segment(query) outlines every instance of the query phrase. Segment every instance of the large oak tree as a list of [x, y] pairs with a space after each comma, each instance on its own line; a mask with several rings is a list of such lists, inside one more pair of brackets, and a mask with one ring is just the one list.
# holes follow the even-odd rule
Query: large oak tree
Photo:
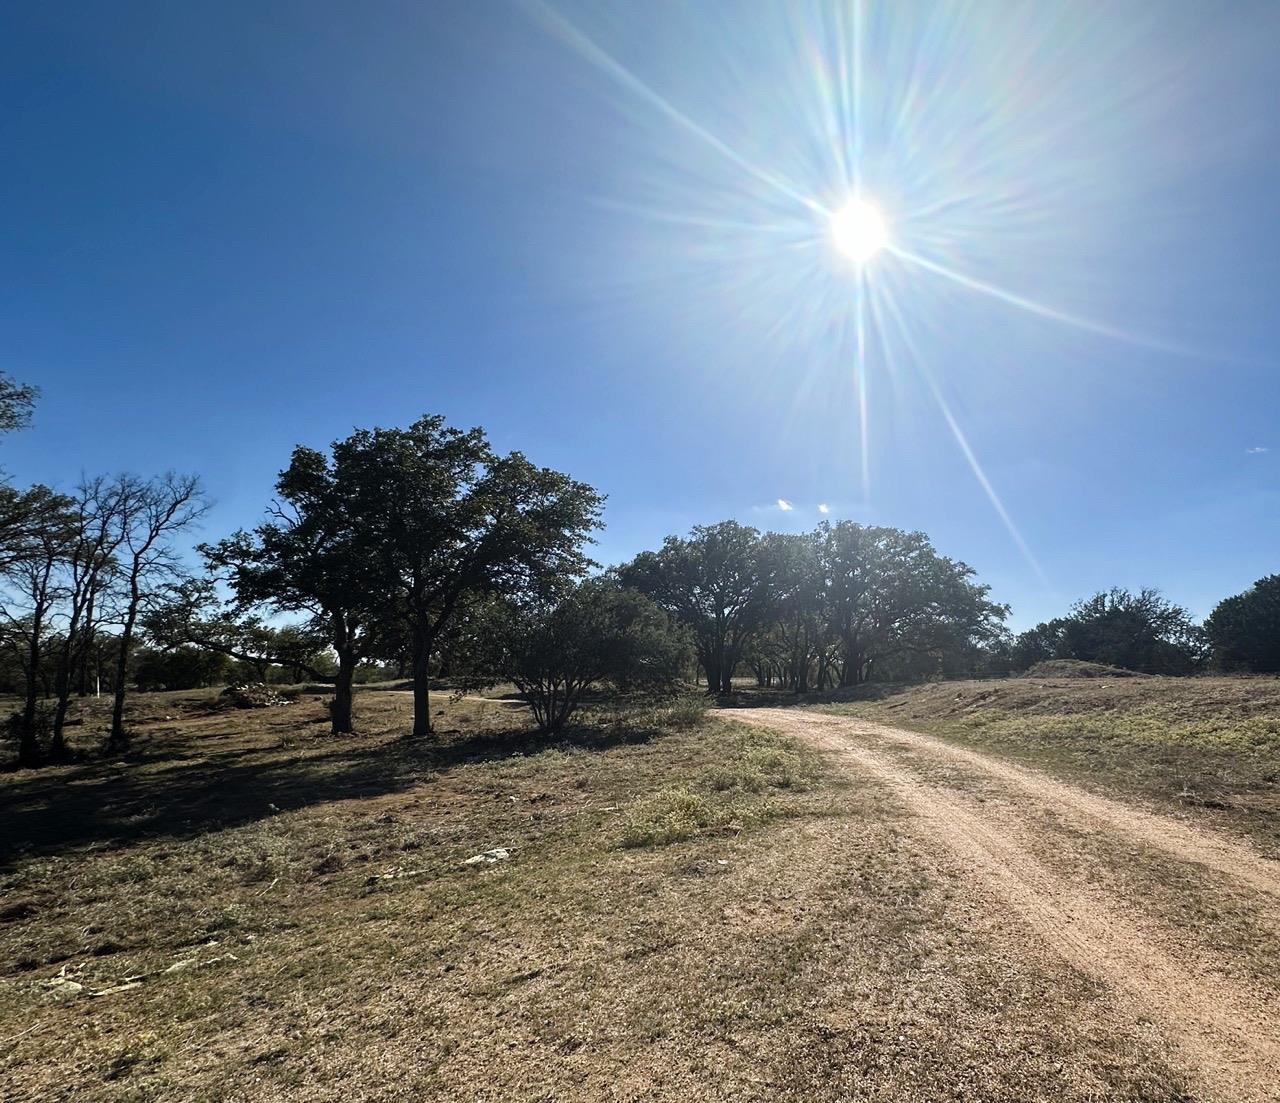
[[520, 453], [495, 454], [481, 429], [462, 431], [448, 426], [441, 416], [425, 416], [406, 429], [361, 430], [333, 446], [333, 477], [344, 490], [356, 523], [377, 549], [379, 575], [392, 581], [382, 598], [381, 620], [401, 623], [410, 645], [414, 701], [413, 735], [431, 734], [429, 684], [431, 661], [441, 638], [468, 595], [519, 592], [545, 576], [576, 577], [591, 565], [582, 548], [598, 522], [604, 499], [592, 487], [551, 469], [537, 467]]
[[731, 678], [749, 638], [764, 626], [769, 612], [774, 560], [757, 529], [730, 520], [713, 525], [695, 527], [688, 538], [668, 537], [660, 550], [644, 552], [617, 570], [621, 582], [642, 592], [685, 624], [693, 635], [697, 657], [708, 678], [709, 694], [730, 694]]

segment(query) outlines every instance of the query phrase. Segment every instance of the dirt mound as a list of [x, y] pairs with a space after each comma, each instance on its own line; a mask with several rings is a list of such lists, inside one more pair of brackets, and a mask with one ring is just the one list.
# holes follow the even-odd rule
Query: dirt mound
[[1143, 677], [1139, 672], [1103, 664], [1071, 659], [1056, 659], [1039, 662], [1028, 669], [1025, 676], [1036, 678], [1120, 678]]

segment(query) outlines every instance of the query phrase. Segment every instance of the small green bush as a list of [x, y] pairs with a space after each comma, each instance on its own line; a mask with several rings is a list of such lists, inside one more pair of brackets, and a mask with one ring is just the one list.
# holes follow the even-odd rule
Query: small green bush
[[679, 698], [659, 711], [660, 726], [676, 730], [689, 730], [699, 727], [707, 721], [709, 702], [705, 696], [691, 696]]

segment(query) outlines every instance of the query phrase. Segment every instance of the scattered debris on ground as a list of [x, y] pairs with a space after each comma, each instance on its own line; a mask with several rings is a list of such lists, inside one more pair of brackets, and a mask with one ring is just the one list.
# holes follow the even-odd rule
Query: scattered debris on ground
[[274, 687], [261, 683], [230, 684], [220, 695], [220, 702], [225, 707], [241, 709], [253, 709], [285, 706], [291, 702]]
[[470, 865], [492, 864], [510, 859], [511, 853], [510, 849], [505, 847], [497, 847], [472, 856], [466, 859], [463, 864]]

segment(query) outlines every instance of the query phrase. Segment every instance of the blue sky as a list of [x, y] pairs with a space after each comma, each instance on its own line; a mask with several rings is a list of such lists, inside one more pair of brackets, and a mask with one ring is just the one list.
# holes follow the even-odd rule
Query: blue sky
[[[256, 522], [293, 444], [322, 446], [357, 426], [403, 424], [432, 411], [595, 484], [610, 496], [598, 557], [613, 562], [695, 524], [729, 517], [791, 531], [841, 517], [927, 530], [942, 551], [972, 564], [1025, 627], [1099, 587], [1155, 585], [1199, 614], [1280, 566], [1280, 407], [1275, 290], [1280, 284], [1280, 79], [1271, 63], [1280, 39], [1280, 10], [1268, 5], [1153, 5], [329, 3], [6, 4], [0, 18], [0, 368], [44, 389], [35, 427], [0, 444], [0, 462], [15, 480], [69, 484], [82, 471], [198, 470], [216, 501], [205, 537]], [[825, 218], [856, 190], [884, 210], [892, 248], [858, 269], [832, 250]]]

